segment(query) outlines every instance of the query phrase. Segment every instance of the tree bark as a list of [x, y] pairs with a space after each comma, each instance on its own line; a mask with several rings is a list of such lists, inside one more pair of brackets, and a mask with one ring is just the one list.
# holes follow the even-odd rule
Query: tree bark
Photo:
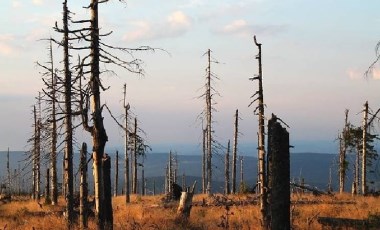
[[272, 117], [268, 123], [268, 185], [270, 189], [269, 203], [270, 207], [270, 229], [275, 230], [285, 230], [290, 229], [290, 165], [289, 142], [289, 134], [286, 129], [281, 126], [276, 117], [272, 113]]
[[103, 167], [104, 183], [104, 201], [103, 199], [104, 205], [104, 225], [105, 229], [110, 230], [114, 229], [113, 228], [113, 219], [112, 200], [111, 179], [111, 159], [109, 155], [105, 154], [102, 160]]
[[133, 181], [132, 186], [133, 194], [137, 194], [137, 119], [135, 116], [134, 123], [134, 131], [133, 148], [133, 158], [132, 156], [133, 164], [133, 176], [132, 174]]
[[206, 187], [207, 185], [206, 180], [207, 182], [206, 173], [206, 161], [207, 157], [206, 146], [207, 129], [202, 129], [203, 136], [202, 141], [203, 142], [202, 149], [203, 150], [202, 153], [202, 193], [205, 194], [206, 192]]

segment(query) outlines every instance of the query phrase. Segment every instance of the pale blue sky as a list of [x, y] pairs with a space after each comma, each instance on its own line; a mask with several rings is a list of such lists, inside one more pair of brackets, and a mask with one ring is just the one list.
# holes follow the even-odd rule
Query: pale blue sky
[[[352, 122], [359, 124], [361, 108], [366, 99], [374, 110], [380, 106], [380, 68], [368, 79], [364, 79], [363, 74], [375, 56], [374, 48], [380, 37], [380, 2], [375, 0], [361, 1], [333, 0], [194, 0], [190, 1], [180, 0], [128, 0], [126, 5], [114, 0], [100, 7], [101, 26], [104, 32], [115, 31], [106, 41], [111, 44], [129, 47], [144, 45], [162, 48], [170, 52], [171, 56], [163, 52], [137, 54], [145, 63], [146, 76], [141, 78], [116, 68], [118, 76], [104, 76], [111, 89], [102, 96], [117, 115], [121, 113], [122, 84], [127, 83], [129, 100], [134, 111], [138, 115], [150, 143], [169, 150], [179, 143], [199, 143], [201, 130], [195, 121], [204, 103], [195, 98], [202, 93], [196, 90], [202, 87], [206, 58], [202, 57], [208, 48], [212, 49], [214, 57], [222, 63], [211, 68], [221, 79], [216, 86], [222, 97], [218, 99], [215, 128], [219, 141], [225, 143], [232, 137], [233, 115], [237, 107], [241, 112], [241, 141], [247, 143], [256, 141], [257, 124], [251, 108], [246, 108], [250, 101], [249, 97], [256, 88], [256, 84], [250, 83], [247, 79], [257, 73], [256, 50], [252, 38], [255, 33], [263, 46], [264, 89], [267, 117], [273, 112], [290, 125], [291, 141], [296, 142], [304, 140], [333, 141], [343, 124], [344, 108], [350, 109]], [[61, 22], [61, 1], [33, 0], [2, 0], [0, 4], [0, 102], [2, 106], [0, 124], [0, 149], [25, 149], [26, 140], [31, 134], [31, 108], [38, 90], [42, 87], [39, 71], [34, 62], [47, 60], [46, 43], [36, 40], [50, 36], [60, 38], [52, 29], [55, 21]], [[121, 133], [105, 113], [107, 129], [110, 140], [107, 146], [123, 145]], [[69, 5], [79, 18], [87, 17], [88, 11], [82, 8], [88, 1], [69, 1]], [[55, 46], [56, 60], [60, 59], [61, 51]], [[79, 140], [88, 140], [88, 134], [79, 134]]]

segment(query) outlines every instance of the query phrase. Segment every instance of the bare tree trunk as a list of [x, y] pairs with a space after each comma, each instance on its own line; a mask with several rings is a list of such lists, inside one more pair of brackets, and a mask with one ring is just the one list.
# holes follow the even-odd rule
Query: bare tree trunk
[[57, 165], [57, 129], [56, 110], [56, 106], [57, 96], [56, 92], [57, 80], [54, 68], [53, 52], [52, 47], [52, 42], [50, 39], [50, 49], [49, 47], [50, 54], [51, 70], [50, 68], [51, 76], [51, 88], [52, 106], [51, 123], [52, 127], [51, 134], [51, 154], [50, 158], [51, 178], [51, 204], [55, 206], [58, 202], [58, 198]]
[[230, 162], [229, 157], [230, 159], [230, 139], [228, 142], [226, 155], [225, 156], [225, 190], [224, 192], [227, 196], [230, 192], [230, 172], [229, 168]]
[[236, 193], [236, 168], [237, 154], [238, 136], [238, 110], [236, 110], [235, 116], [234, 133], [234, 143], [233, 148], [232, 165], [232, 192], [233, 194]]
[[129, 140], [128, 121], [128, 111], [130, 107], [130, 106], [126, 101], [126, 84], [124, 84], [124, 99], [125, 119], [125, 150], [124, 148], [125, 156], [125, 187], [126, 203], [129, 203], [130, 201], [130, 179], [129, 170], [130, 172], [129, 163], [128, 144]]
[[33, 160], [32, 173], [32, 199], [34, 200], [36, 199], [37, 173], [36, 174], [37, 166], [37, 128], [38, 124], [37, 121], [37, 117], [36, 106], [33, 107], [34, 121], [34, 136], [33, 151], [32, 162]]
[[64, 186], [66, 187], [65, 192], [66, 207], [67, 217], [67, 228], [72, 230], [74, 222], [73, 201], [73, 136], [72, 113], [72, 106], [71, 102], [72, 96], [72, 82], [69, 57], [70, 57], [69, 50], [69, 30], [68, 25], [69, 15], [68, 17], [69, 11], [67, 5], [67, 0], [65, 0], [63, 4], [63, 26], [64, 36], [63, 40], [64, 58], [64, 73], [65, 77], [64, 82], [65, 108], [65, 117], [64, 121], [66, 138], [65, 136], [65, 149], [64, 153], [65, 169], [65, 177]]
[[118, 194], [118, 157], [119, 159], [118, 155], [118, 151], [116, 151], [115, 166], [115, 179], [114, 196], [116, 197]]
[[49, 204], [51, 203], [50, 192], [50, 173], [49, 168], [46, 168], [46, 175], [45, 190], [45, 204]]
[[88, 194], [87, 173], [87, 146], [85, 142], [84, 144], [83, 142], [81, 151], [80, 170], [80, 220], [80, 229], [87, 229], [88, 225], [87, 224], [87, 214], [88, 210], [87, 208]]
[[36, 156], [36, 198], [38, 202], [40, 199], [41, 187], [40, 189], [41, 183], [41, 172], [40, 168], [41, 164], [40, 160], [41, 158], [41, 130], [42, 126], [41, 119], [41, 115], [42, 111], [41, 106], [41, 97], [39, 92], [38, 102], [39, 108], [37, 122], [37, 134], [36, 132], [37, 137]]
[[354, 178], [353, 183], [352, 194], [354, 194], [354, 195], [358, 194], [359, 184], [359, 172], [360, 156], [360, 148], [357, 143], [356, 149], [357, 149], [355, 164], [354, 167]]
[[260, 209], [262, 221], [262, 229], [268, 229], [267, 210], [267, 195], [268, 191], [267, 190], [266, 167], [265, 156], [266, 158], [265, 147], [265, 130], [264, 99], [263, 95], [262, 74], [262, 54], [261, 48], [262, 44], [258, 43], [255, 36], [254, 41], [259, 50], [259, 52], [256, 58], [258, 59], [259, 70], [258, 79], [259, 83], [258, 96], [258, 111], [259, 123], [258, 127], [259, 131], [259, 140], [258, 147], [259, 155], [258, 153], [259, 168], [259, 172], [260, 194]]
[[367, 140], [368, 120], [368, 102], [367, 100], [364, 106], [363, 123], [363, 127], [362, 142], [363, 140], [362, 147], [362, 175], [361, 173], [362, 179], [362, 190], [362, 195], [366, 195], [367, 193], [367, 149]]
[[145, 180], [144, 169], [142, 166], [141, 177], [141, 195], [144, 196], [145, 196]]
[[134, 127], [133, 152], [133, 173], [132, 178], [133, 176], [133, 182], [132, 186], [133, 194], [137, 194], [137, 119], [135, 116], [134, 123]]
[[206, 160], [207, 156], [206, 149], [206, 141], [207, 129], [202, 129], [203, 136], [202, 141], [203, 139], [203, 146], [202, 151], [203, 149], [202, 156], [202, 193], [205, 194], [206, 192], [206, 185], [207, 187], [206, 179], [207, 181], [206, 174]]
[[209, 49], [207, 53], [208, 55], [208, 70], [206, 88], [206, 109], [207, 115], [206, 113], [207, 131], [207, 144], [206, 142], [207, 150], [207, 193], [210, 197], [212, 194], [212, 165], [211, 161], [212, 155], [212, 110], [211, 89], [211, 50]]
[[345, 181], [346, 172], [347, 168], [346, 157], [347, 145], [349, 132], [348, 121], [348, 114], [349, 110], [347, 108], [345, 111], [345, 124], [344, 129], [342, 133], [342, 136], [338, 139], [340, 139], [340, 145], [339, 164], [339, 191], [341, 195], [344, 191]]
[[172, 183], [173, 185], [172, 174], [173, 174], [172, 171], [172, 153], [170, 150], [169, 155], [168, 170], [168, 193], [171, 193], [172, 191]]
[[112, 230], [113, 228], [113, 219], [112, 200], [111, 179], [111, 159], [109, 155], [105, 154], [102, 160], [103, 167], [104, 185], [104, 222], [105, 229]]

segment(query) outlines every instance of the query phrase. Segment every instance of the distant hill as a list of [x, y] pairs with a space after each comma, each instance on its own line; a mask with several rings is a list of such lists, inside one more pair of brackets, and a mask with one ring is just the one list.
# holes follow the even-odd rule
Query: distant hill
[[[303, 177], [305, 182], [311, 186], [315, 186], [322, 190], [326, 189], [328, 184], [330, 167], [332, 174], [332, 181], [333, 189], [337, 191], [337, 154], [306, 153], [291, 153], [291, 178], [297, 182]], [[148, 190], [153, 190], [153, 181], [155, 181], [157, 193], [162, 191], [166, 165], [168, 160], [168, 153], [149, 153], [144, 160], [140, 159], [138, 161], [144, 165], [145, 176], [147, 179]], [[186, 184], [192, 184], [194, 180], [198, 180], [198, 189], [201, 185], [201, 175], [202, 171], [201, 164], [201, 155], [177, 155], [179, 167], [178, 172], [178, 183], [182, 185], [182, 175], [185, 174]], [[252, 186], [256, 183], [257, 167], [257, 158], [253, 156], [244, 156], [243, 173], [244, 171], [244, 180], [248, 185]], [[224, 157], [216, 155], [213, 158], [213, 179], [215, 183], [212, 187], [218, 191], [223, 191], [224, 171]], [[23, 168], [25, 162], [23, 161], [26, 157], [23, 152], [10, 152], [11, 170], [14, 173], [14, 169]], [[0, 151], [0, 179], [4, 182], [6, 178], [6, 151]], [[122, 171], [124, 167], [123, 155], [121, 153], [119, 161], [119, 181], [119, 190], [121, 193], [121, 188], [124, 181], [124, 175]], [[58, 180], [62, 181], [62, 157], [60, 155], [58, 165]], [[346, 191], [350, 190], [352, 181], [351, 179], [352, 173], [350, 170], [347, 175]], [[78, 168], [78, 154], [76, 154], [74, 161], [74, 169], [76, 174]], [[240, 161], [238, 161], [237, 170], [237, 183], [240, 183]], [[25, 178], [30, 178], [30, 165], [24, 170]], [[375, 181], [376, 186], [379, 184], [373, 174], [369, 174], [370, 181]], [[115, 155], [111, 153], [112, 164], [114, 164]], [[141, 174], [141, 167], [139, 167], [138, 177], [140, 180]], [[90, 178], [92, 177], [91, 166], [90, 162], [89, 169]], [[45, 172], [43, 165], [41, 173]], [[114, 182], [114, 178], [112, 178], [112, 183]]]

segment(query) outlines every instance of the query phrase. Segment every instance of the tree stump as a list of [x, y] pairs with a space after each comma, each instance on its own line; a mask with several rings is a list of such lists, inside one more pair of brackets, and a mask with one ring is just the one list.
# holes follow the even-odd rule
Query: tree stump
[[192, 207], [192, 201], [196, 184], [196, 181], [195, 181], [191, 189], [191, 191], [189, 187], [188, 186], [187, 191], [183, 192], [182, 192], [178, 208], [177, 212], [178, 218], [187, 219], [189, 218], [191, 209]]

